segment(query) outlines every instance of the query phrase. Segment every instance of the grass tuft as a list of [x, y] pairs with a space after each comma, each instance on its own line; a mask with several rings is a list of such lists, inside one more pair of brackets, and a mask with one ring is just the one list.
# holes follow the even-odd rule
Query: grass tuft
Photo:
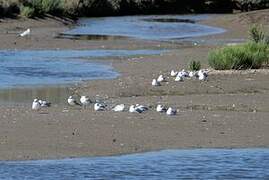
[[268, 65], [269, 52], [269, 48], [267, 44], [263, 43], [260, 43], [251, 42], [241, 45], [233, 46], [229, 47], [225, 47], [221, 49], [215, 50], [210, 52], [208, 56], [208, 61], [210, 66], [215, 69], [220, 70], [224, 70], [233, 69], [237, 70], [244, 69], [256, 69], [260, 68], [265, 65]]
[[196, 61], [195, 60], [191, 61], [189, 65], [189, 69], [192, 71], [199, 71], [201, 69], [201, 65], [200, 61]]

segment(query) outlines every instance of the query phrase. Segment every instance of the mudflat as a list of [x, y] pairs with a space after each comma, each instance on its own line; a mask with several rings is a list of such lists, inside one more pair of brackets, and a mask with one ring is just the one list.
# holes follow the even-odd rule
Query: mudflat
[[[155, 48], [171, 50], [160, 55], [144, 56], [124, 59], [102, 60], [111, 64], [122, 75], [115, 80], [97, 80], [85, 82], [70, 88], [70, 92], [88, 95], [93, 99], [100, 98], [108, 104], [107, 109], [111, 109], [114, 105], [123, 103], [127, 105], [136, 104], [143, 104], [149, 106], [149, 111], [139, 114], [134, 114], [127, 112], [113, 112], [109, 110], [102, 112], [94, 112], [92, 105], [86, 109], [70, 107], [68, 105], [54, 104], [50, 107], [39, 112], [32, 112], [31, 104], [25, 105], [19, 104], [0, 106], [0, 160], [39, 159], [90, 156], [112, 155], [175, 148], [203, 148], [214, 147], [218, 148], [259, 147], [269, 147], [269, 95], [268, 70], [227, 71], [223, 72], [210, 70], [208, 81], [188, 80], [181, 82], [175, 82], [171, 77], [159, 87], [151, 87], [151, 80], [161, 74], [169, 78], [169, 72], [173, 69], [188, 69], [189, 60], [200, 60], [203, 68], [208, 68], [207, 61], [207, 55], [209, 51], [220, 46], [218, 43], [208, 43], [195, 45], [170, 42], [148, 41], [129, 39], [85, 40], [73, 40], [56, 38], [57, 34], [66, 30], [74, 25], [72, 21], [49, 17], [44, 19], [31, 20], [27, 19], [0, 19], [0, 49], [150, 49]], [[247, 39], [249, 26], [254, 23], [262, 23], [265, 30], [269, 30], [268, 9], [249, 13], [226, 15], [214, 15], [199, 23], [225, 28], [226, 33], [197, 38], [210, 42], [227, 41], [233, 39]], [[171, 117], [156, 112], [155, 108], [158, 103], [176, 108], [178, 112], [176, 116]], [[18, 38], [17, 34], [27, 28], [32, 28], [32, 35], [28, 38]]]

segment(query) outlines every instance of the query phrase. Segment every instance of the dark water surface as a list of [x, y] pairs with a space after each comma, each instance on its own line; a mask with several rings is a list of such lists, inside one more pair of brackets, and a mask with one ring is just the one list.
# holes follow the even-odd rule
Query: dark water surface
[[18, 161], [0, 161], [0, 179], [82, 179], [164, 179], [269, 179], [269, 149], [198, 149], [196, 150], [168, 150], [157, 152], [153, 152], [129, 155], [106, 157], [82, 158], [55, 160]]
[[209, 16], [205, 15], [164, 15], [160, 16], [134, 16], [112, 17], [90, 18], [81, 19], [79, 22], [80, 25], [71, 30], [64, 33], [64, 36], [71, 38], [73, 34], [75, 39], [79, 37], [83, 39], [88, 39], [101, 37], [99, 38], [103, 39], [111, 37], [116, 37], [120, 38], [127, 37], [150, 40], [163, 40], [183, 38], [195, 37], [221, 33], [225, 32], [225, 30], [220, 28], [212, 27], [195, 23], [199, 20], [209, 18]]

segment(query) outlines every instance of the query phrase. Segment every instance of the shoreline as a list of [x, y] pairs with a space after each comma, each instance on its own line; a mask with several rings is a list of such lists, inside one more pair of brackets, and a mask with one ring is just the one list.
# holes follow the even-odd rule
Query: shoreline
[[[126, 47], [130, 49], [152, 47], [164, 47], [173, 48], [173, 50], [160, 56], [146, 56], [136, 59], [116, 59], [105, 61], [111, 64], [122, 75], [118, 78], [111, 80], [96, 80], [83, 83], [75, 90], [80, 94], [84, 94], [94, 98], [101, 98], [111, 106], [122, 102], [128, 105], [138, 103], [150, 106], [150, 111], [143, 114], [117, 113], [109, 111], [103, 112], [94, 112], [92, 108], [84, 110], [76, 108], [71, 108], [66, 105], [57, 105], [45, 110], [41, 113], [32, 112], [30, 107], [20, 106], [1, 106], [0, 111], [1, 115], [0, 128], [0, 160], [50, 159], [55, 158], [80, 157], [126, 154], [164, 149], [199, 148], [220, 148], [269, 147], [269, 124], [267, 120], [269, 113], [269, 103], [263, 100], [269, 98], [268, 74], [259, 73], [241, 74], [212, 74], [208, 82], [201, 82], [189, 80], [181, 84], [175, 83], [172, 79], [168, 79], [168, 83], [160, 87], [152, 87], [150, 83], [152, 79], [161, 73], [167, 74], [172, 68], [186, 69], [190, 59], [201, 60], [202, 68], [208, 68], [206, 58], [208, 51], [219, 46], [212, 45], [184, 46], [167, 42], [144, 41], [131, 39], [125, 40], [90, 41], [80, 40], [54, 39], [51, 35], [68, 27], [63, 26], [58, 22], [46, 20], [51, 23], [37, 21], [31, 22], [22, 22], [18, 22], [17, 27], [25, 27], [29, 23], [38, 30], [33, 29], [33, 36], [29, 39], [16, 39], [15, 35], [10, 34], [6, 35], [1, 33], [4, 43], [0, 45], [0, 49], [11, 47], [20, 47], [24, 49], [53, 47], [83, 49], [103, 48], [108, 49], [119, 49]], [[227, 27], [228, 31], [224, 34], [205, 36], [200, 39], [226, 39], [247, 37], [247, 25], [238, 24], [238, 15], [225, 15], [221, 17], [215, 17], [202, 22], [209, 25], [220, 24]], [[178, 108], [179, 112], [177, 116], [171, 117], [155, 112], [153, 107], [160, 103]], [[11, 28], [9, 22], [3, 25], [1, 21], [0, 27]], [[48, 28], [37, 29], [41, 26]]]

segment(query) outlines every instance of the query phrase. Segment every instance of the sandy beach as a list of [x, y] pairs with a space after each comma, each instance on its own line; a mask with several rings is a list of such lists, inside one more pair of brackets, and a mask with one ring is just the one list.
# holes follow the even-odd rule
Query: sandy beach
[[[56, 38], [58, 33], [65, 31], [74, 25], [72, 21], [50, 17], [43, 19], [0, 19], [0, 49], [154, 49], [172, 49], [160, 55], [142, 56], [138, 58], [103, 60], [105, 63], [109, 63], [122, 75], [118, 78], [113, 80], [96, 80], [82, 83], [78, 86], [71, 87], [69, 91], [87, 95], [94, 99], [99, 98], [103, 100], [111, 107], [116, 104], [124, 103], [128, 105], [137, 103], [147, 105], [151, 110], [141, 114], [133, 114], [126, 112], [118, 113], [109, 111], [101, 112], [95, 112], [92, 107], [85, 109], [68, 107], [67, 104], [55, 104], [39, 113], [31, 111], [31, 104], [27, 105], [17, 104], [0, 106], [0, 160], [43, 159], [50, 159], [70, 157], [113, 155], [176, 148], [208, 148], [269, 147], [269, 95], [268, 70], [238, 71], [219, 72], [215, 71], [210, 71], [208, 81], [187, 80], [181, 83], [175, 83], [171, 77], [161, 87], [151, 87], [151, 80], [161, 73], [167, 76], [171, 69], [188, 69], [189, 60], [200, 60], [203, 68], [208, 68], [207, 57], [209, 51], [220, 46], [219, 44], [209, 43], [195, 45], [169, 42], [134, 40], [136, 39], [75, 40]], [[209, 19], [205, 20], [200, 23], [226, 29], [226, 33], [196, 38], [208, 41], [227, 41], [235, 39], [247, 39], [249, 26], [253, 23], [262, 23], [265, 30], [269, 33], [269, 10], [263, 10], [254, 12], [230, 15], [211, 15]], [[155, 107], [159, 103], [178, 108], [178, 115], [171, 117], [156, 112]], [[18, 38], [17, 34], [27, 28], [32, 28], [32, 35], [28, 38]]]

